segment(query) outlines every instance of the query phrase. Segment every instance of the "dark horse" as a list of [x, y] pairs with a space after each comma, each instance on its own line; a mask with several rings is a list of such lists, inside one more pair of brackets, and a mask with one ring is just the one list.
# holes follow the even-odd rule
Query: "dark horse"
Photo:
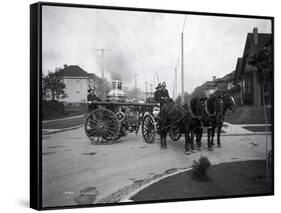
[[[193, 134], [196, 130], [200, 124], [200, 120], [196, 117], [195, 117], [189, 112], [185, 106], [181, 106], [177, 104], [169, 102], [162, 107], [160, 111], [159, 128], [159, 129], [161, 148], [166, 148], [167, 144], [166, 139], [168, 131], [171, 126], [176, 126], [185, 136], [185, 153], [190, 155], [190, 151], [194, 152], [194, 146], [193, 141], [190, 137], [190, 133]], [[201, 140], [197, 140], [198, 149], [200, 149], [201, 145]]]
[[159, 125], [159, 129], [161, 148], [166, 148], [167, 144], [166, 139], [168, 131], [171, 126], [177, 126], [180, 130], [180, 131], [184, 133], [185, 137], [185, 150], [188, 154], [191, 147], [191, 141], [189, 135], [190, 128], [192, 119], [190, 113], [181, 106], [177, 104], [170, 102], [169, 102], [162, 107], [160, 111]]
[[[196, 102], [193, 100], [191, 100], [191, 108], [195, 108], [196, 112], [201, 116], [201, 125], [199, 129], [203, 126], [208, 128], [207, 135], [208, 133], [208, 147], [210, 150], [213, 144], [214, 146], [214, 138], [216, 127], [217, 129], [217, 144], [219, 148], [221, 146], [220, 135], [223, 124], [226, 111], [229, 109], [235, 112], [237, 108], [236, 104], [232, 96], [227, 93], [226, 94], [222, 94], [218, 93], [219, 94], [213, 94], [208, 98], [202, 99], [200, 99], [205, 101], [198, 102], [198, 100], [196, 105], [192, 102]], [[196, 138], [200, 140], [201, 140], [202, 135], [202, 131], [195, 130], [197, 131]]]
[[213, 143], [216, 127], [217, 129], [217, 144], [219, 148], [221, 145], [220, 139], [220, 135], [224, 120], [225, 114], [227, 110], [232, 110], [232, 112], [235, 112], [237, 108], [236, 104], [233, 97], [227, 93], [225, 94], [215, 94], [210, 96], [206, 101], [205, 110], [208, 115], [210, 122], [211, 128], [208, 129], [208, 148], [212, 148], [210, 147], [215, 144]]

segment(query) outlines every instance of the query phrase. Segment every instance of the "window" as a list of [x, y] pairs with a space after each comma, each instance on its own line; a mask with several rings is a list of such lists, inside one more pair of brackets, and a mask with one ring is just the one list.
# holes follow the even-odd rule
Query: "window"
[[252, 79], [245, 79], [245, 93], [247, 94], [252, 93]]

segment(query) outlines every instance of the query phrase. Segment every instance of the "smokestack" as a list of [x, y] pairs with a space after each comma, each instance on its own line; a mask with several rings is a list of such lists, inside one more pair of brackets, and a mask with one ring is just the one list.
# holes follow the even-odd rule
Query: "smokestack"
[[216, 80], [216, 76], [213, 76], [212, 79], [214, 82]]
[[254, 28], [253, 29], [253, 34], [254, 44], [257, 45], [258, 43], [258, 28], [256, 27]]

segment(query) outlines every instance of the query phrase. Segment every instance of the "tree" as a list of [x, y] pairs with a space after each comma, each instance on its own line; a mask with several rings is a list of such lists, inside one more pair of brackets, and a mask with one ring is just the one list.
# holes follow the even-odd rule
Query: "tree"
[[178, 95], [175, 100], [175, 103], [180, 104], [182, 103], [182, 99], [181, 95]]
[[[183, 105], [187, 105], [186, 104], [188, 105], [191, 99], [191, 95], [187, 92], [184, 92], [183, 99]], [[176, 103], [181, 105], [182, 103], [182, 96], [180, 95], [178, 95], [175, 100], [175, 104]]]
[[267, 180], [269, 180], [269, 174], [268, 159], [270, 155], [268, 151], [268, 131], [267, 126], [268, 120], [267, 122], [266, 102], [266, 98], [264, 93], [265, 89], [265, 83], [273, 79], [271, 79], [272, 73], [272, 67], [273, 69], [272, 62], [272, 49], [268, 47], [265, 47], [257, 51], [257, 53], [250, 57], [249, 64], [254, 68], [257, 73], [258, 77], [258, 79], [260, 82], [262, 92], [263, 104], [265, 122], [266, 126], [265, 125], [266, 131], [266, 154], [267, 166], [266, 164], [267, 172]]
[[51, 97], [51, 100], [54, 101], [55, 99], [64, 98], [66, 97], [65, 89], [65, 85], [62, 79], [59, 78], [57, 74], [58, 74], [58, 70], [54, 71], [56, 72], [50, 72], [50, 70], [46, 76], [43, 75], [42, 78], [42, 90], [43, 96], [47, 97]]
[[184, 99], [183, 103], [184, 101], [184, 105], [189, 104], [190, 100], [191, 100], [191, 96], [188, 92], [184, 92], [183, 99]]
[[250, 57], [249, 64], [257, 71], [259, 80], [262, 84], [263, 83], [267, 80], [269, 80], [271, 79], [272, 69], [272, 52], [271, 48], [267, 47], [265, 47], [257, 51], [257, 53]]

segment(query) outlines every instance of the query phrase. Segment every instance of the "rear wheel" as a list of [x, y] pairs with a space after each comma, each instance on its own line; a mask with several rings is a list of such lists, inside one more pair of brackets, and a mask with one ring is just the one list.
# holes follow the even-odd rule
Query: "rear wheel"
[[169, 133], [169, 137], [174, 141], [177, 141], [181, 138], [182, 134], [179, 128], [175, 126], [172, 126], [169, 130], [168, 135]]
[[144, 139], [146, 143], [153, 143], [155, 139], [156, 133], [156, 123], [154, 117], [150, 114], [146, 114], [143, 118], [142, 122], [142, 126], [141, 126], [143, 138]]
[[106, 144], [111, 142], [117, 139], [119, 134], [120, 128], [120, 123], [118, 120], [117, 116], [111, 111], [107, 109], [103, 108], [101, 109], [97, 109], [91, 112], [87, 117], [84, 126], [85, 132], [87, 136], [92, 142], [92, 143], [99, 144]]

